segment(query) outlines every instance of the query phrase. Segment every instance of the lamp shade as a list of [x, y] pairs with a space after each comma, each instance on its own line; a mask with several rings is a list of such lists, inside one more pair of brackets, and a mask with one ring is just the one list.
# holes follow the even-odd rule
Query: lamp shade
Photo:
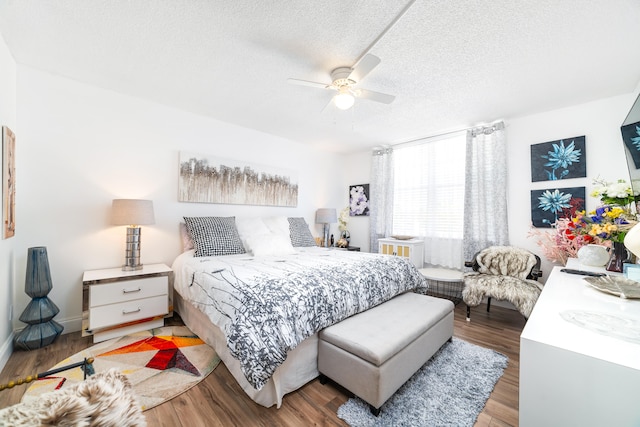
[[114, 225], [147, 225], [155, 223], [153, 204], [152, 200], [128, 199], [114, 199], [112, 203], [111, 222]]
[[640, 257], [640, 224], [636, 224], [634, 227], [629, 230], [625, 236], [624, 241], [624, 246], [631, 252], [636, 256]]
[[335, 208], [322, 208], [317, 210], [316, 215], [316, 224], [322, 224], [337, 223], [337, 214]]

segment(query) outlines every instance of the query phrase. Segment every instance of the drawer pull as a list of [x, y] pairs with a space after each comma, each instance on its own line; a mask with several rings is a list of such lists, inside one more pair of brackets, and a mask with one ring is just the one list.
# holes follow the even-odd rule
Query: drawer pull
[[130, 310], [128, 311], [124, 309], [122, 310], [122, 314], [124, 315], [128, 314], [137, 313], [141, 311], [141, 308], [139, 307], [135, 310]]
[[139, 292], [141, 291], [141, 288], [139, 287], [136, 289], [122, 289], [123, 294], [125, 294]]

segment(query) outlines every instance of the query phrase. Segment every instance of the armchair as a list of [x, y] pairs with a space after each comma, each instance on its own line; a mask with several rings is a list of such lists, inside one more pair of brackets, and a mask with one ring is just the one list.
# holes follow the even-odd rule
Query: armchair
[[541, 261], [539, 257], [527, 250], [510, 246], [491, 246], [475, 254], [472, 261], [465, 262], [465, 266], [470, 267], [475, 271], [463, 274], [464, 288], [462, 294], [463, 300], [467, 305], [467, 315], [466, 320], [470, 322], [470, 308], [479, 305], [485, 296], [488, 298], [487, 311], [490, 311], [491, 298], [510, 301], [524, 317], [528, 318], [542, 289], [542, 285], [536, 281], [542, 274], [540, 269]]

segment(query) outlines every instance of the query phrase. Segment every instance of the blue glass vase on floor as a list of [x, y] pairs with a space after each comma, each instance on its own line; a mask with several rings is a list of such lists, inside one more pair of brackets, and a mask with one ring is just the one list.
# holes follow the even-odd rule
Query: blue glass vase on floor
[[53, 287], [51, 277], [46, 247], [34, 247], [28, 249], [27, 263], [25, 283], [25, 293], [33, 299], [27, 306], [20, 317], [20, 321], [27, 323], [26, 327], [18, 333], [14, 340], [14, 346], [24, 350], [31, 350], [43, 347], [52, 343], [63, 330], [63, 326], [52, 319], [60, 310], [47, 296]]

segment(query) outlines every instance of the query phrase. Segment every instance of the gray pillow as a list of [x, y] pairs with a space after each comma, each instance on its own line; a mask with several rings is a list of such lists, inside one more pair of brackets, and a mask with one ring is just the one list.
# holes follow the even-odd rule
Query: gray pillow
[[288, 217], [289, 224], [290, 236], [292, 246], [297, 247], [303, 247], [316, 246], [315, 240], [309, 229], [309, 227], [304, 218], [300, 217]]
[[194, 244], [195, 250], [194, 257], [240, 254], [246, 253], [240, 238], [235, 223], [235, 217], [184, 217], [185, 223], [190, 236]]

